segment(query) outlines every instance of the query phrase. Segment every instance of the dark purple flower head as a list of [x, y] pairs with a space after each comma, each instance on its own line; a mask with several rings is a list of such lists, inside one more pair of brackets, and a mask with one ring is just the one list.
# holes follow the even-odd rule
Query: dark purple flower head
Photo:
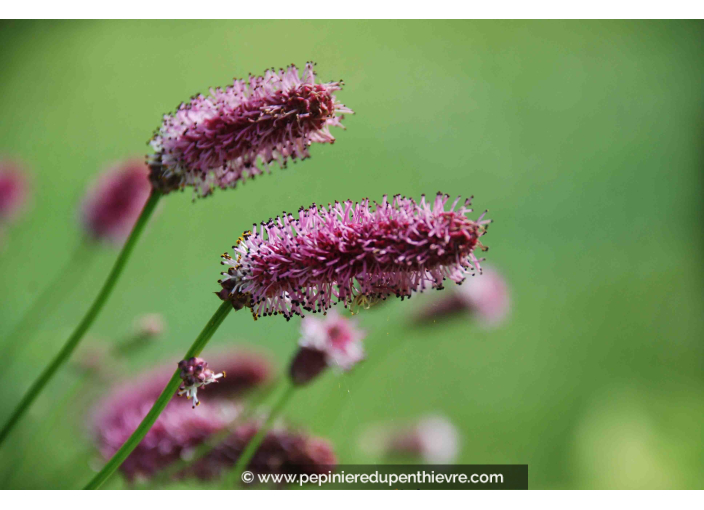
[[139, 216], [151, 192], [151, 186], [148, 179], [148, 169], [142, 161], [133, 159], [125, 161], [114, 166], [101, 175], [88, 191], [82, 204], [81, 213], [81, 219], [84, 227], [91, 238], [96, 241], [105, 240], [118, 244], [122, 243], [127, 238]]
[[442, 289], [446, 277], [458, 283], [481, 268], [473, 250], [478, 246], [484, 249], [479, 240], [491, 220], [485, 220], [483, 213], [476, 221], [468, 218], [470, 199], [455, 211], [460, 199], [455, 200], [447, 212], [444, 207], [450, 197], [439, 193], [432, 202], [426, 202], [424, 195], [419, 204], [410, 198], [395, 196], [390, 203], [386, 197], [372, 208], [367, 198], [360, 203], [346, 202], [300, 209], [296, 219], [291, 213], [262, 223], [259, 229], [244, 234], [234, 248], [235, 259], [224, 253], [222, 264], [230, 266], [220, 282], [224, 290], [219, 296], [233, 301], [235, 307], [250, 306], [255, 317], [281, 314], [288, 319], [295, 314], [324, 312], [337, 302], [368, 307], [375, 301], [393, 295], [403, 298], [427, 288]]
[[0, 224], [14, 219], [26, 203], [28, 198], [29, 190], [29, 183], [27, 178], [20, 165], [7, 159], [0, 162]]
[[[326, 473], [338, 463], [331, 444], [325, 439], [310, 436], [304, 432], [292, 430], [279, 424], [268, 431], [262, 443], [246, 468], [258, 474], [275, 473], [300, 474]], [[197, 462], [186, 474], [192, 473], [200, 479], [216, 479], [220, 473], [234, 465], [248, 443], [259, 430], [260, 423], [253, 421], [236, 427], [233, 433], [202, 459]]]
[[218, 382], [218, 379], [226, 377], [226, 372], [216, 373], [208, 368], [208, 363], [201, 358], [193, 357], [186, 360], [182, 360], [178, 364], [182, 381], [178, 391], [179, 396], [186, 395], [187, 399], [192, 399], [192, 409], [201, 404], [197, 397], [197, 389], [213, 383]]
[[[246, 352], [239, 352], [218, 357], [218, 366], [227, 369], [228, 377], [209, 387], [207, 405], [201, 406], [197, 412], [193, 412], [188, 402], [177, 398], [171, 400], [164, 411], [139, 445], [121, 467], [130, 479], [140, 475], [149, 475], [184, 455], [192, 448], [214, 433], [224, 429], [239, 413], [242, 406], [232, 399], [241, 396], [244, 391], [269, 382], [273, 376], [272, 366], [268, 359], [260, 355]], [[165, 387], [173, 372], [171, 365], [134, 377], [127, 383], [119, 387], [100, 403], [94, 413], [92, 421], [94, 431], [101, 453], [109, 459], [116, 452], [135, 430]]]
[[278, 71], [267, 70], [263, 76], [251, 76], [245, 80], [235, 79], [232, 87], [210, 89], [210, 95], [197, 94], [187, 103], [182, 103], [175, 112], [164, 116], [163, 123], [150, 142], [155, 152], [150, 161], [152, 184], [165, 193], [187, 186], [193, 186], [198, 196], [207, 196], [216, 186], [224, 189], [234, 187], [240, 182], [260, 174], [275, 161], [283, 168], [289, 158], [295, 160], [309, 157], [308, 147], [313, 143], [333, 143], [336, 139], [328, 132], [331, 126], [341, 126], [339, 113], [354, 113], [337, 101], [333, 93], [341, 88], [342, 82], [316, 83], [312, 63], [307, 63], [301, 76], [294, 65]]

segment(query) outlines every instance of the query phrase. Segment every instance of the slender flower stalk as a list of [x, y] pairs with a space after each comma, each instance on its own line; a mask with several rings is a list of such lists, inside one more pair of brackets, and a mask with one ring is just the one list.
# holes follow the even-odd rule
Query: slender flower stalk
[[231, 488], [239, 484], [242, 474], [247, 467], [261, 445], [274, 422], [291, 398], [296, 388], [293, 384], [287, 384], [285, 388], [270, 411], [266, 419], [255, 435], [249, 441], [232, 469], [225, 475], [223, 488]]
[[235, 79], [233, 85], [226, 88], [210, 89], [210, 95], [197, 94], [187, 103], [182, 103], [174, 113], [165, 115], [162, 124], [153, 137], [151, 144], [155, 152], [150, 161], [152, 184], [164, 193], [190, 186], [194, 187], [196, 196], [207, 196], [217, 187], [223, 189], [235, 187], [239, 183], [260, 174], [275, 162], [284, 168], [289, 160], [310, 158], [308, 147], [313, 143], [332, 143], [336, 141], [328, 129], [332, 126], [342, 127], [340, 114], [353, 112], [337, 101], [333, 93], [341, 88], [343, 82], [316, 83], [313, 63], [308, 62], [301, 75], [294, 65], [278, 71], [267, 70], [263, 76], [250, 76], [245, 80]]
[[[85, 488], [89, 490], [98, 489], [120, 466], [146, 435], [159, 416], [177, 391], [182, 382], [181, 369], [177, 368], [164, 389], [138, 427], [124, 443], [103, 468], [88, 484]], [[201, 332], [183, 358], [188, 359], [199, 355], [210, 339], [232, 309], [231, 305], [225, 301], [218, 309]]]
[[230, 267], [223, 275], [219, 296], [232, 302], [235, 308], [250, 307], [254, 317], [282, 314], [288, 321], [292, 316], [326, 311], [341, 301], [345, 307], [361, 306], [365, 308], [392, 295], [405, 299], [428, 288], [442, 289], [447, 278], [459, 283], [469, 274], [481, 269], [474, 252], [476, 247], [486, 250], [480, 241], [490, 221], [484, 219], [485, 212], [476, 220], [467, 219], [471, 198], [456, 210], [460, 197], [454, 201], [448, 211], [444, 209], [449, 197], [439, 193], [432, 202], [427, 202], [424, 195], [419, 203], [409, 198], [395, 196], [390, 203], [385, 195], [383, 201], [371, 207], [368, 198], [359, 203], [348, 201], [320, 207], [314, 204], [308, 209], [300, 208], [297, 219], [291, 213], [263, 222], [251, 232], [245, 232], [233, 248], [235, 257], [224, 253], [222, 264]]
[[88, 269], [94, 260], [97, 252], [94, 245], [84, 239], [77, 247], [64, 267], [59, 271], [54, 279], [42, 290], [14, 328], [5, 338], [3, 342], [4, 346], [2, 358], [8, 360], [13, 358], [12, 354], [17, 349], [27, 344], [42, 323], [37, 317], [46, 318], [69, 296], [87, 273]]
[[55, 281], [51, 282], [35, 301], [13, 332], [8, 348], [13, 349], [20, 335], [24, 346], [31, 338], [35, 328], [42, 323], [36, 317], [47, 318], [55, 306], [67, 298], [69, 294], [87, 272], [87, 266], [91, 261], [98, 243], [105, 241], [117, 246], [123, 243], [134, 226], [150, 194], [151, 187], [148, 177], [148, 169], [142, 161], [132, 159], [124, 161], [112, 166], [98, 176], [97, 180], [89, 187], [82, 201], [80, 209], [80, 221], [84, 234], [83, 240], [65, 269], [60, 273]]
[[0, 446], [17, 423], [58, 370], [69, 358], [102, 309], [115, 286], [149, 218], [153, 212], [161, 196], [160, 192], [154, 190], [147, 201], [129, 237], [123, 247], [106, 280], [91, 306], [79, 324], [60, 351], [34, 382], [22, 399], [0, 432]]

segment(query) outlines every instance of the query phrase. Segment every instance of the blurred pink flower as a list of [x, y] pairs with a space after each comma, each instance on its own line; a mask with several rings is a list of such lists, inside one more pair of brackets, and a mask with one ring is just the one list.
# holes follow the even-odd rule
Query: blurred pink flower
[[29, 182], [26, 174], [23, 170], [20, 164], [9, 160], [0, 160], [0, 224], [8, 222], [14, 219], [22, 210], [27, 202], [30, 190]]
[[[261, 424], [255, 419], [236, 425], [236, 420], [242, 411], [242, 404], [236, 399], [244, 390], [268, 382], [272, 376], [271, 367], [267, 359], [253, 353], [237, 353], [218, 359], [218, 367], [227, 368], [227, 377], [208, 387], [207, 403], [194, 413], [186, 401], [178, 399], [171, 400], [152, 428], [120, 468], [128, 479], [148, 478], [177, 460], [188, 458], [199, 444], [216, 434], [231, 428], [232, 432], [204, 457], [177, 476], [195, 476], [201, 479], [211, 479], [233, 466], [249, 440], [255, 435]], [[108, 460], [130, 436], [150, 409], [172, 374], [167, 366], [154, 372], [131, 378], [134, 380], [116, 390], [99, 404], [91, 420], [100, 452]], [[330, 444], [324, 440], [278, 425], [269, 432], [247, 468], [258, 473], [300, 472], [305, 473], [325, 472], [336, 460]]]
[[471, 211], [469, 199], [455, 211], [459, 198], [452, 203], [449, 211], [445, 210], [449, 195], [438, 194], [433, 201], [427, 203], [424, 195], [419, 204], [409, 198], [395, 196], [390, 203], [386, 197], [372, 208], [367, 199], [360, 203], [346, 202], [299, 210], [297, 220], [291, 213], [262, 223], [258, 232], [246, 232], [233, 248], [235, 257], [224, 254], [222, 264], [231, 266], [220, 281], [223, 290], [218, 296], [233, 301], [234, 307], [250, 306], [255, 317], [281, 314], [288, 320], [291, 316], [326, 311], [336, 302], [343, 302], [345, 306], [360, 304], [366, 307], [391, 295], [404, 298], [428, 288], [442, 289], [446, 278], [460, 282], [480, 267], [474, 251], [477, 246], [485, 250], [479, 240], [489, 223], [482, 213], [476, 221], [465, 217]]
[[467, 313], [474, 317], [483, 325], [487, 327], [497, 326], [505, 320], [510, 310], [510, 295], [508, 286], [502, 275], [493, 268], [484, 266], [482, 273], [466, 281], [460, 286], [453, 288], [452, 292], [436, 298], [425, 306], [413, 317], [420, 322], [429, 322], [450, 315], [460, 313]]
[[318, 319], [314, 317], [307, 317], [303, 319], [301, 328], [302, 336], [299, 342], [300, 349], [294, 358], [290, 368], [290, 374], [294, 384], [305, 384], [314, 378], [327, 366], [347, 371], [364, 358], [364, 352], [362, 341], [366, 335], [356, 327], [355, 321], [346, 318], [333, 311], [325, 319]]
[[151, 192], [151, 186], [148, 179], [148, 169], [142, 160], [132, 159], [115, 165], [99, 176], [89, 189], [83, 201], [81, 209], [81, 217], [82, 223], [91, 239], [98, 241], [105, 240], [117, 244], [124, 242], [129, 235]]
[[[246, 468], [258, 474], [276, 473], [299, 474], [326, 473], [338, 463], [331, 443], [324, 439], [311, 436], [301, 431], [292, 430], [280, 424], [268, 431], [262, 443]], [[234, 465], [248, 443], [259, 430], [260, 422], [252, 421], [236, 427], [233, 433], [206, 456], [198, 461], [194, 465], [186, 474], [193, 473], [198, 479], [214, 479], [225, 469], [230, 468]]]
[[161, 126], [150, 143], [155, 152], [150, 161], [151, 179], [155, 187], [165, 193], [187, 186], [193, 186], [198, 196], [205, 196], [211, 193], [214, 187], [227, 188], [235, 187], [239, 182], [260, 174], [274, 161], [284, 168], [288, 159], [304, 159], [309, 157], [308, 147], [313, 143], [332, 143], [336, 141], [328, 129], [332, 126], [342, 127], [340, 113], [354, 113], [337, 101], [332, 93], [341, 89], [342, 82], [316, 84], [313, 63], [308, 62], [301, 76], [293, 64], [285, 70], [267, 70], [263, 76], [251, 76], [245, 80], [235, 79], [233, 85], [226, 88], [210, 89], [210, 95], [197, 94], [187, 103], [182, 103], [173, 114], [165, 115]]
[[460, 435], [456, 428], [446, 417], [438, 415], [428, 415], [411, 424], [399, 426], [393, 425], [375, 425], [368, 428], [360, 438], [360, 447], [368, 454], [390, 457], [407, 457], [416, 458], [430, 464], [448, 464], [454, 462], [460, 451]]
[[151, 313], [149, 314], [145, 314], [139, 317], [135, 322], [134, 330], [136, 335], [139, 337], [148, 339], [155, 338], [163, 334], [166, 328], [164, 319], [162, 315], [157, 313]]

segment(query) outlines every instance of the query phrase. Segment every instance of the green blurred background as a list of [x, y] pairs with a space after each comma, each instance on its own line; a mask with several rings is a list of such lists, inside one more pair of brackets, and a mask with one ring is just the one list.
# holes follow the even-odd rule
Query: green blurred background
[[[285, 412], [288, 419], [332, 440], [342, 463], [372, 462], [358, 447], [358, 436], [370, 422], [407, 420], [429, 412], [445, 413], [463, 433], [462, 463], [529, 463], [530, 488], [704, 488], [704, 331], [702, 279], [702, 146], [704, 102], [704, 25], [700, 22], [469, 22], [226, 21], [112, 22], [3, 22], [0, 33], [0, 152], [26, 160], [35, 175], [35, 208], [11, 230], [0, 258], [0, 337], [7, 334], [38, 293], [66, 262], [80, 239], [76, 208], [88, 182], [111, 161], [148, 152], [145, 144], [164, 113], [194, 93], [267, 68], [315, 60], [320, 80], [346, 80], [340, 99], [355, 111], [334, 146], [314, 146], [311, 160], [192, 204], [190, 192], [164, 198], [110, 301], [85, 340], [86, 346], [114, 343], [127, 334], [136, 315], [157, 311], [165, 316], [169, 332], [133, 360], [130, 373], [179, 358], [218, 305], [219, 257], [250, 224], [309, 203], [399, 193], [412, 196], [439, 191], [475, 196], [476, 209], [488, 208], [495, 223], [486, 239], [489, 260], [510, 282], [514, 306], [508, 323], [489, 331], [463, 318], [415, 329], [408, 320], [424, 298], [392, 303], [362, 314], [369, 360], [348, 377], [329, 374], [298, 395]], [[87, 410], [105, 388], [89, 385], [70, 403], [64, 400], [77, 378], [74, 370], [64, 369], [33, 407], [0, 453], [0, 474], [6, 488], [78, 488], [90, 479], [96, 458], [87, 433]], [[105, 247], [79, 287], [42, 326], [33, 342], [3, 361], [2, 422], [34, 378], [58, 350], [93, 299], [117, 253]], [[230, 315], [207, 349], [250, 344], [271, 352], [282, 368], [295, 349], [299, 323], [272, 317], [255, 322], [244, 313]], [[109, 487], [124, 485], [114, 476]]]

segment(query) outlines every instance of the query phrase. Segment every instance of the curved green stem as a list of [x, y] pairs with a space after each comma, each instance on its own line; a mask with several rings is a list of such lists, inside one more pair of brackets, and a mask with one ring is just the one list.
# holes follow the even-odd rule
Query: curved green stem
[[[47, 318], [63, 300], [69, 295], [82, 279], [86, 272], [86, 267], [94, 260], [95, 248], [87, 239], [83, 239], [69, 260], [51, 283], [41, 292], [39, 296], [4, 340], [4, 351], [1, 357], [5, 359], [9, 359], [19, 346], [25, 346], [36, 332], [37, 326], [42, 323], [37, 317]], [[22, 342], [16, 341], [21, 338]]]
[[296, 387], [289, 382], [286, 388], [281, 395], [269, 414], [265, 422], [259, 429], [253, 438], [247, 444], [244, 450], [238, 459], [235, 465], [225, 476], [223, 488], [232, 488], [239, 484], [242, 474], [254, 456], [258, 448], [261, 444], [274, 421], [288, 402]]
[[160, 192], [153, 190], [140, 215], [130, 235], [120, 253], [113, 267], [94, 302], [61, 350], [29, 388], [0, 433], [0, 446], [4, 441], [10, 432], [57, 371], [70, 357], [84, 335], [96, 318], [106, 302], [126, 264], [133, 249], [161, 196]]
[[[88, 490], [98, 489], [117, 469], [142, 440], [176, 392], [181, 382], [179, 371], [177, 368], [168, 384], [138, 427], [98, 474], [84, 488]], [[214, 333], [233, 308], [229, 301], [224, 301], [198, 336], [183, 359], [187, 359], [199, 355]]]

